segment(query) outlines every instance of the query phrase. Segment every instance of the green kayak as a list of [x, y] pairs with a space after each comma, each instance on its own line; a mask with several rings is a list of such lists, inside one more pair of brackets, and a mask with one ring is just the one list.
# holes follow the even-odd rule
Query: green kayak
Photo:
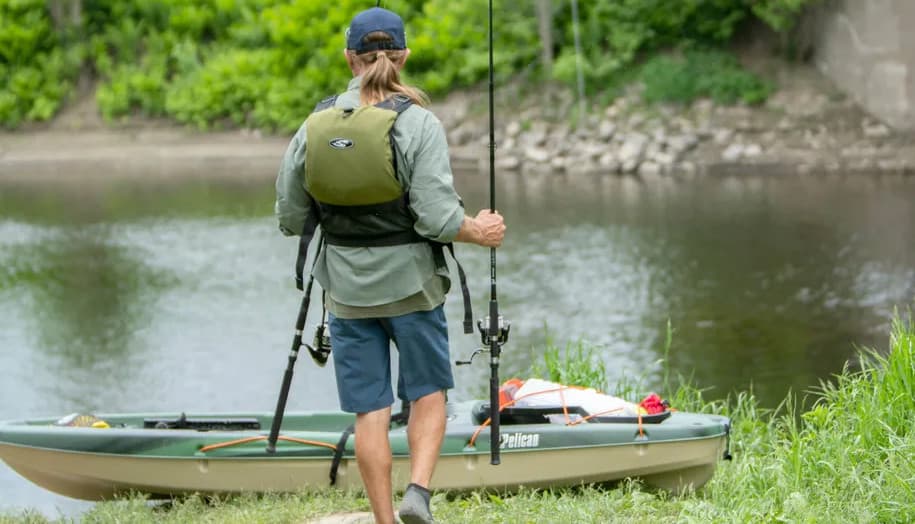
[[[0, 458], [25, 478], [55, 493], [86, 500], [101, 500], [131, 492], [144, 493], [155, 499], [192, 493], [215, 494], [250, 492], [287, 492], [333, 484], [342, 488], [362, 488], [350, 432], [355, 417], [341, 412], [286, 413], [275, 453], [267, 453], [265, 445], [273, 415], [264, 413], [206, 414], [118, 414], [89, 416], [78, 426], [63, 424], [61, 418], [0, 422]], [[719, 459], [728, 456], [729, 420], [722, 416], [669, 412], [637, 418], [596, 417], [574, 425], [549, 423], [549, 408], [506, 409], [501, 416], [501, 466], [489, 465], [488, 404], [478, 401], [449, 404], [447, 431], [432, 484], [433, 489], [463, 490], [487, 487], [503, 489], [558, 486], [610, 482], [630, 477], [642, 479], [646, 484], [676, 492], [699, 488], [712, 477]], [[395, 485], [405, 485], [409, 478], [409, 454], [405, 424], [393, 423], [390, 433]]]

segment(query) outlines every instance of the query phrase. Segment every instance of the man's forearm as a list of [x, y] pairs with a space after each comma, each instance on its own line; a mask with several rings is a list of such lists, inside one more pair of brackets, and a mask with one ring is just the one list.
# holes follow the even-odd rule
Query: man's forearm
[[473, 243], [478, 244], [482, 242], [483, 236], [483, 231], [481, 225], [473, 217], [465, 216], [459, 230], [457, 235], [454, 240], [457, 242]]

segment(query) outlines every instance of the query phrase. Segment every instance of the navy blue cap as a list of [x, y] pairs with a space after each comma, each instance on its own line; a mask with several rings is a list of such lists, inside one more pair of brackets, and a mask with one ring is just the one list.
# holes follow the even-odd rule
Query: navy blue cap
[[[406, 48], [406, 40], [403, 21], [400, 16], [391, 11], [379, 7], [375, 7], [359, 13], [355, 16], [346, 32], [347, 49], [360, 53], [383, 49], [401, 50]], [[393, 40], [388, 42], [366, 42], [365, 38], [368, 34], [379, 31], [388, 34]]]

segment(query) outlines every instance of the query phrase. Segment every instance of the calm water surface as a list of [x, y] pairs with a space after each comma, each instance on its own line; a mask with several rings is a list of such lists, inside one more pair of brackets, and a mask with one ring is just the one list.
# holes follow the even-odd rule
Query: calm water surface
[[[911, 307], [915, 290], [915, 178], [734, 178], [643, 184], [630, 179], [502, 175], [497, 199], [509, 225], [507, 240], [497, 257], [500, 307], [512, 323], [511, 338], [503, 353], [503, 376], [526, 375], [550, 338], [561, 347], [583, 340], [596, 347], [612, 379], [638, 377], [646, 391], [660, 388], [661, 364], [668, 320], [675, 331], [669, 358], [672, 373], [687, 375], [713, 399], [751, 388], [765, 406], [775, 407], [790, 391], [804, 393], [854, 361], [858, 345], [885, 349], [893, 310]], [[297, 243], [278, 234], [272, 215], [272, 179], [245, 181], [134, 181], [31, 184], [0, 182], [0, 420], [91, 411], [183, 411], [273, 410], [300, 300], [291, 278]], [[50, 516], [77, 514], [91, 505], [51, 494], [26, 482], [0, 463], [0, 513], [35, 508]], [[317, 368], [304, 354], [297, 367], [288, 409], [335, 409], [337, 402], [332, 370]], [[468, 272], [477, 314], [485, 310], [489, 291], [489, 251], [462, 244], [457, 251]], [[489, 368], [482, 362], [457, 369], [453, 400], [485, 396]], [[466, 359], [479, 341], [460, 332], [460, 297], [453, 291], [446, 308], [452, 323], [453, 356]], [[472, 212], [488, 203], [488, 181], [483, 175], [461, 174], [456, 183]]]

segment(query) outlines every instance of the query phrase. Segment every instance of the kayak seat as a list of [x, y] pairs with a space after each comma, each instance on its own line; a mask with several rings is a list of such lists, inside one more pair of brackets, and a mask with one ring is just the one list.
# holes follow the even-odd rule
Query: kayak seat
[[[586, 417], [590, 414], [579, 406], [567, 406], [564, 411], [563, 406], [544, 406], [540, 407], [507, 407], [502, 409], [500, 415], [500, 425], [535, 424], [550, 424], [549, 415], [560, 415], [564, 413]], [[598, 416], [588, 419], [589, 423], [639, 423], [639, 417], [627, 416]], [[490, 403], [480, 402], [474, 406], [472, 413], [475, 424], [481, 425], [490, 418]], [[640, 423], [647, 424], [660, 423], [672, 414], [668, 409], [660, 413], [642, 415]]]

